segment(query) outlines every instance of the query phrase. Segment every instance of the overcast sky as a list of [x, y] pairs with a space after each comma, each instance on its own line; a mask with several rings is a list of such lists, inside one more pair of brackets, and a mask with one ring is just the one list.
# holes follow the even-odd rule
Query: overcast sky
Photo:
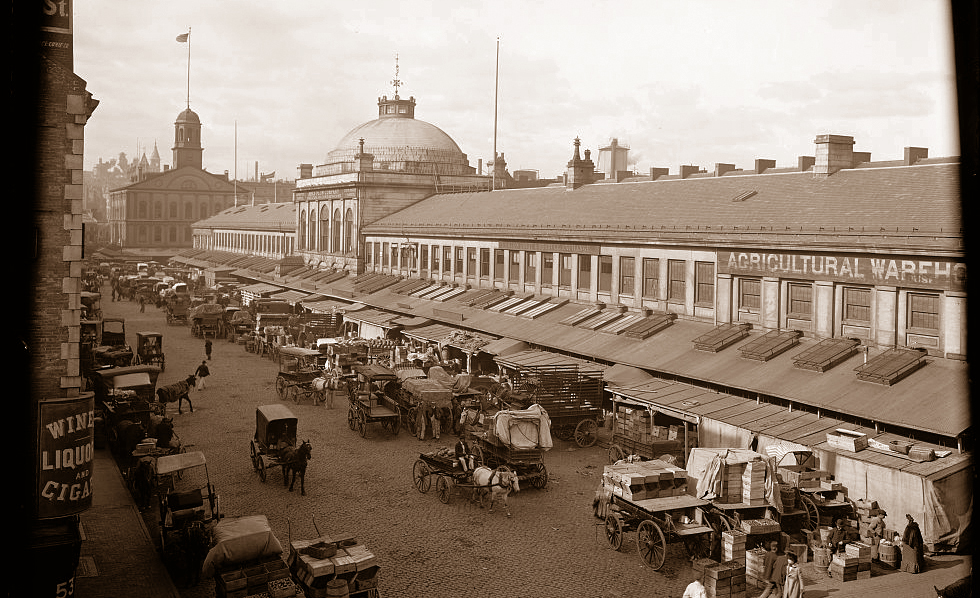
[[856, 151], [869, 151], [875, 161], [901, 158], [904, 146], [928, 147], [930, 157], [959, 155], [953, 53], [948, 3], [944, 0], [744, 1], [562, 0], [469, 2], [465, 0], [341, 2], [313, 0], [185, 0], [153, 1], [81, 0], [74, 3], [75, 70], [100, 104], [85, 130], [85, 167], [125, 152], [132, 159], [157, 144], [164, 164], [172, 163], [173, 121], [186, 106], [188, 45], [174, 39], [190, 29], [190, 105], [203, 121], [204, 168], [250, 178], [258, 161], [260, 171], [293, 180], [298, 163], [320, 164], [348, 130], [377, 117], [377, 97], [392, 94], [397, 54], [402, 97], [417, 98], [416, 118], [438, 126], [455, 140], [474, 167], [492, 158], [494, 143], [495, 65], [499, 37], [496, 145], [511, 170], [536, 169], [545, 178], [562, 173], [578, 136], [595, 155], [614, 137], [631, 148], [630, 160], [638, 170], [693, 164], [709, 170], [719, 161], [751, 170], [755, 158], [775, 159], [778, 167], [795, 165], [797, 156], [813, 154], [816, 134], [853, 135]]

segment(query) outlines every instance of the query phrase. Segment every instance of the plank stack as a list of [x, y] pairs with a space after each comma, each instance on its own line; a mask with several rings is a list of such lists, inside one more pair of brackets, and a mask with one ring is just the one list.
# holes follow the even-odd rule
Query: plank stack
[[746, 579], [744, 567], [735, 562], [727, 561], [705, 568], [703, 584], [708, 598], [746, 598]]
[[780, 526], [778, 522], [770, 519], [747, 519], [741, 521], [741, 527], [743, 532], [750, 535], [762, 535], [776, 533], [780, 533]]
[[729, 504], [742, 503], [742, 478], [746, 468], [746, 463], [730, 463], [723, 466], [720, 475], [720, 488], [718, 492], [718, 502]]
[[244, 598], [248, 596], [265, 593], [270, 593], [275, 588], [277, 598], [286, 598], [296, 595], [295, 587], [290, 578], [288, 567], [281, 557], [267, 557], [258, 561], [252, 561], [251, 566], [227, 568], [215, 575], [215, 595], [219, 598]]
[[349, 595], [354, 596], [376, 590], [379, 566], [373, 553], [350, 536], [332, 539], [326, 536], [310, 540], [291, 541], [287, 562], [289, 570], [307, 598], [325, 598], [335, 591], [341, 582], [346, 583]]
[[858, 557], [849, 555], [845, 552], [836, 554], [832, 557], [829, 568], [830, 575], [835, 579], [842, 582], [853, 581], [858, 579], [857, 575], [858, 573], [859, 561]]

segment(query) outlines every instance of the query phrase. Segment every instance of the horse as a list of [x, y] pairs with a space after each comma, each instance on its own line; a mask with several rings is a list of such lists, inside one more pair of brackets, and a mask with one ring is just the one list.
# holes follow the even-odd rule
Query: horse
[[132, 491], [138, 508], [142, 511], [149, 507], [153, 492], [156, 473], [153, 459], [148, 457], [142, 457], [138, 462], [131, 472]]
[[326, 375], [322, 375], [312, 380], [312, 386], [318, 392], [313, 397], [313, 403], [316, 407], [321, 399], [324, 403], [327, 408], [333, 408], [334, 390], [339, 386], [333, 378]]
[[506, 499], [510, 493], [519, 491], [519, 484], [518, 475], [505, 467], [499, 467], [493, 470], [485, 466], [480, 466], [473, 471], [472, 478], [480, 503], [480, 508], [483, 508], [484, 497], [489, 494], [490, 500], [489, 513], [493, 513], [493, 505], [498, 499], [503, 503], [507, 517], [511, 517], [511, 513]]
[[178, 413], [182, 413], [182, 403], [186, 399], [193, 413], [193, 406], [190, 399], [189, 394], [190, 389], [194, 387], [196, 383], [196, 376], [192, 374], [185, 379], [169, 385], [160, 387], [156, 391], [159, 403], [165, 404], [171, 402], [178, 402]]
[[157, 439], [157, 448], [167, 449], [178, 448], [180, 442], [174, 442], [175, 436], [173, 425], [173, 419], [160, 415], [150, 415], [150, 425], [147, 430], [147, 437]]
[[[298, 473], [301, 484], [301, 495], [305, 496], [305, 474], [307, 467], [307, 463], [312, 457], [312, 448], [309, 441], [304, 441], [299, 447], [287, 447], [281, 450], [279, 456], [279, 460], [282, 466], [284, 486], [288, 485], [289, 491], [293, 491], [293, 487]], [[289, 477], [292, 472], [292, 477], [291, 482]]]

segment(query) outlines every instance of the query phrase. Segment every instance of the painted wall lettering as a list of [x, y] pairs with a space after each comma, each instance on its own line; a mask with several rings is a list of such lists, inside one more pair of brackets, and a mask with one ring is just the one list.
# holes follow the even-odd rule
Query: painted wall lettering
[[94, 451], [94, 399], [92, 393], [87, 393], [80, 398], [40, 401], [40, 426], [38, 432], [38, 484], [37, 507], [39, 518], [50, 518], [76, 514], [89, 508], [92, 501], [92, 478]]

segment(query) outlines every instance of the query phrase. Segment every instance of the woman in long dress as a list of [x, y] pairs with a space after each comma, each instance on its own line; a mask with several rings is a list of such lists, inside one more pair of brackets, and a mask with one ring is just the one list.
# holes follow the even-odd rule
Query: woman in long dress
[[902, 555], [901, 570], [915, 574], [921, 572], [924, 568], [924, 542], [919, 527], [910, 514], [906, 514], [908, 522], [902, 538]]
[[798, 558], [796, 554], [788, 551], [786, 555], [787, 560], [786, 571], [786, 576], [783, 588], [783, 598], [802, 598], [804, 582], [801, 568], [798, 562]]

